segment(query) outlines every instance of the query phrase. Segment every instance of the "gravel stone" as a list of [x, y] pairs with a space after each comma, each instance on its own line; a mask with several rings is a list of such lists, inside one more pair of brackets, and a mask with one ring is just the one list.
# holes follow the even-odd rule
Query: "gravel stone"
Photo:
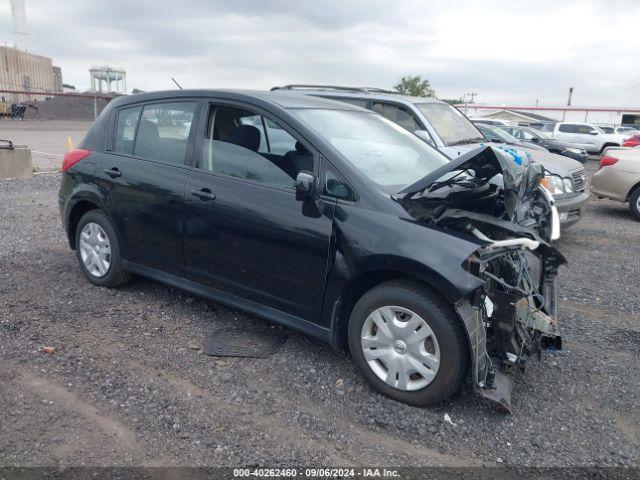
[[[564, 231], [558, 245], [570, 262], [560, 273], [560, 320], [563, 336], [563, 351], [545, 353], [541, 361], [531, 360], [526, 373], [517, 378], [513, 394], [513, 413], [509, 416], [466, 389], [440, 405], [425, 410], [407, 406], [375, 393], [353, 368], [349, 355], [291, 330], [281, 350], [267, 359], [208, 357], [195, 348], [213, 330], [239, 324], [264, 325], [260, 319], [140, 277], [120, 289], [95, 288], [84, 279], [61, 228], [57, 203], [58, 175], [38, 175], [29, 180], [0, 182], [0, 406], [0, 465], [76, 466], [80, 465], [309, 466], [381, 465], [390, 466], [494, 466], [640, 466], [640, 327], [639, 264], [640, 224], [632, 219], [625, 204], [591, 198], [584, 221]], [[455, 429], [441, 420], [447, 412], [456, 423]], [[55, 354], [45, 355], [40, 351], [43, 345], [55, 347]], [[591, 160], [587, 169], [593, 173], [596, 164]]]

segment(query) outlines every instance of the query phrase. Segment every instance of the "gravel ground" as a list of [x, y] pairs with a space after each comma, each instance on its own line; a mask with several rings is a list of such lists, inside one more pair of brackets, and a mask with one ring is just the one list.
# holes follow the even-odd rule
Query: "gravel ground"
[[[39, 175], [30, 180], [0, 182], [0, 426], [0, 465], [41, 466], [98, 465], [259, 465], [263, 466], [430, 465], [498, 465], [541, 466], [640, 465], [640, 353], [640, 300], [638, 296], [640, 224], [632, 220], [625, 205], [592, 198], [584, 221], [564, 232], [559, 245], [571, 264], [561, 272], [561, 315], [565, 350], [544, 355], [541, 362], [532, 361], [526, 374], [518, 379], [514, 392], [512, 416], [504, 413], [466, 390], [437, 408], [421, 409], [399, 404], [374, 392], [355, 372], [348, 355], [292, 331], [281, 351], [266, 359], [214, 358], [201, 354], [201, 340], [216, 327], [262, 321], [219, 305], [208, 306], [204, 300], [141, 277], [116, 291], [91, 286], [82, 276], [60, 226], [57, 209], [58, 175]], [[44, 345], [56, 348], [53, 354], [42, 353]], [[456, 426], [442, 421], [447, 412]]]

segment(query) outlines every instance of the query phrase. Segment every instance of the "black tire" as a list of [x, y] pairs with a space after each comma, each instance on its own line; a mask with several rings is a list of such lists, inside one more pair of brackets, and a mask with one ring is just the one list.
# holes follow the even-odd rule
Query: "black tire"
[[[75, 246], [77, 260], [84, 275], [92, 284], [105, 287], [115, 287], [123, 285], [131, 279], [132, 275], [123, 268], [120, 253], [118, 238], [110, 220], [101, 210], [92, 210], [83, 215], [77, 226], [75, 238], [76, 245]], [[100, 277], [93, 275], [87, 268], [82, 260], [80, 248], [80, 241], [82, 229], [90, 222], [98, 224], [104, 231], [108, 238], [109, 246], [111, 250], [110, 257], [110, 264], [106, 274]]]
[[[403, 280], [393, 280], [375, 287], [361, 297], [353, 309], [349, 322], [348, 331], [349, 348], [355, 364], [367, 380], [381, 393], [401, 402], [414, 406], [423, 407], [444, 401], [459, 389], [468, 372], [470, 363], [470, 353], [463, 325], [452, 306], [428, 286], [415, 281]], [[440, 350], [440, 366], [434, 379], [425, 387], [419, 390], [411, 391], [399, 390], [380, 379], [370, 368], [365, 358], [361, 345], [361, 334], [364, 323], [371, 312], [384, 305], [392, 305], [407, 308], [423, 318], [436, 336]]]
[[640, 210], [639, 206], [640, 196], [640, 187], [636, 187], [631, 193], [629, 197], [629, 208], [632, 214], [636, 220], [640, 221]]

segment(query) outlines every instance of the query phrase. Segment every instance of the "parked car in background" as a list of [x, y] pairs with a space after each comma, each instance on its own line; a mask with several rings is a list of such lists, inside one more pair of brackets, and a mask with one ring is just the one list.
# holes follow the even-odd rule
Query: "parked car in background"
[[640, 147], [630, 148], [606, 148], [600, 159], [600, 169], [591, 177], [591, 192], [599, 198], [606, 198], [624, 203], [628, 202], [630, 210], [635, 219], [640, 221]]
[[544, 147], [552, 153], [563, 155], [578, 161], [584, 164], [587, 158], [587, 153], [584, 149], [580, 149], [570, 146], [564, 142], [548, 138], [535, 129], [528, 127], [518, 127], [500, 127], [504, 130], [520, 141]]
[[495, 143], [503, 143], [530, 149], [544, 151], [548, 151], [544, 146], [518, 139], [509, 133], [505, 128], [491, 125], [486, 125], [478, 123], [476, 126], [486, 139]]
[[610, 133], [606, 133], [599, 127], [593, 124], [572, 122], [559, 122], [554, 125], [553, 138], [564, 142], [576, 148], [585, 149], [588, 153], [601, 154], [607, 147], [616, 146], [621, 146], [626, 137], [625, 135]]
[[616, 133], [614, 128], [615, 127], [611, 126], [598, 125], [599, 128], [605, 133], [609, 134]]
[[546, 186], [554, 196], [562, 225], [566, 227], [574, 224], [582, 218], [589, 195], [584, 166], [579, 161], [546, 151], [543, 147], [536, 145], [529, 145], [519, 140], [508, 133], [503, 128], [477, 124], [478, 128], [489, 141], [528, 152], [533, 159], [544, 166], [546, 173], [544, 181]]
[[[288, 85], [271, 89], [284, 94], [294, 91], [316, 96], [345, 102], [372, 110], [412, 132], [424, 141], [438, 149], [451, 159], [455, 159], [459, 156], [486, 144], [487, 140], [474, 124], [457, 109], [447, 103], [431, 98], [408, 96], [380, 89], [334, 86], [310, 85]], [[548, 172], [549, 178], [548, 184], [557, 203], [562, 225], [568, 226], [576, 222], [581, 218], [588, 196], [584, 168], [575, 161], [548, 152], [542, 147], [522, 147], [533, 160], [542, 164]], [[504, 136], [508, 135], [505, 131], [498, 129]]]
[[638, 129], [635, 128], [630, 126], [618, 126], [620, 127], [616, 127], [614, 133], [625, 135], [627, 135], [634, 134], [638, 132]]
[[471, 117], [468, 119], [475, 123], [480, 123], [488, 125], [499, 126], [511, 126], [516, 125], [515, 122], [499, 119], [479, 117]]
[[634, 134], [630, 137], [625, 140], [622, 145], [624, 147], [635, 147], [640, 145], [640, 132]]
[[[349, 351], [361, 374], [381, 393], [407, 404], [423, 406], [447, 400], [469, 377], [476, 392], [509, 408], [513, 381], [509, 374], [524, 369], [527, 360], [549, 347], [560, 348], [556, 319], [557, 271], [565, 259], [549, 242], [560, 237], [555, 201], [540, 184], [544, 172], [539, 164], [528, 162], [518, 165], [509, 154], [485, 145], [452, 160], [394, 122], [357, 106], [298, 94], [248, 91], [179, 90], [119, 97], [108, 103], [78, 147], [65, 155], [59, 197], [62, 224], [83, 275], [95, 286], [119, 287], [137, 273], [288, 326]], [[190, 120], [190, 130], [160, 127], [149, 119], [163, 117], [168, 111]], [[270, 149], [272, 127], [289, 140], [287, 153]]]
[[528, 125], [529, 127], [534, 128], [542, 135], [547, 138], [552, 138], [555, 125], [556, 122], [530, 122]]

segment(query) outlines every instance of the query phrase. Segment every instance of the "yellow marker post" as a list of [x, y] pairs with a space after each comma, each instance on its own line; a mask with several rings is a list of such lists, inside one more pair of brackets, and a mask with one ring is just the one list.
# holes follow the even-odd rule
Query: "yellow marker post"
[[67, 151], [69, 151], [73, 149], [73, 142], [70, 136], [68, 136], [67, 139], [66, 143]]

